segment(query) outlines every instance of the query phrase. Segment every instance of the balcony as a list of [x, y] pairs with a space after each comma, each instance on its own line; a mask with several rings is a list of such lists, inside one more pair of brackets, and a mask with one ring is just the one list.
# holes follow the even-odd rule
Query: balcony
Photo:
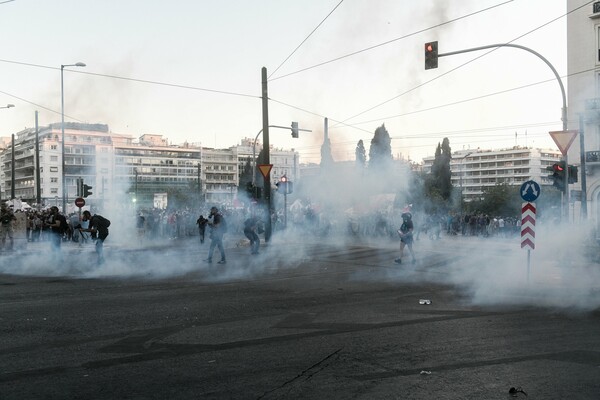
[[586, 151], [585, 156], [585, 160], [587, 164], [594, 165], [600, 165], [600, 150], [597, 150], [593, 151]]

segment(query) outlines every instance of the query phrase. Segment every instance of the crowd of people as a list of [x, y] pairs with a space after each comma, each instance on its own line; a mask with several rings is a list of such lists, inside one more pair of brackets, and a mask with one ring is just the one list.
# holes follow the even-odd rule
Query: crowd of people
[[[401, 255], [395, 262], [400, 262], [404, 248], [408, 246], [413, 262], [415, 257], [412, 247], [413, 240], [419, 240], [422, 235], [431, 240], [438, 240], [443, 236], [492, 237], [511, 237], [518, 234], [520, 229], [520, 219], [515, 217], [493, 217], [480, 213], [455, 213], [427, 215], [421, 212], [413, 212], [409, 205], [400, 212], [391, 208], [386, 211], [376, 210], [360, 213], [336, 210], [329, 211], [310, 205], [275, 211], [270, 216], [272, 233], [284, 229], [290, 232], [309, 232], [315, 236], [341, 235], [353, 238], [386, 238], [390, 240], [400, 240]], [[135, 227], [138, 239], [142, 244], [154, 241], [175, 240], [198, 237], [200, 246], [210, 239], [207, 262], [211, 262], [215, 250], [219, 251], [221, 257], [219, 263], [227, 263], [222, 237], [227, 233], [228, 238], [246, 238], [252, 255], [260, 253], [260, 236], [265, 230], [266, 216], [262, 208], [229, 208], [216, 206], [198, 209], [185, 208], [180, 210], [151, 208], [138, 210], [135, 219]], [[48, 209], [23, 211], [26, 219], [26, 237], [29, 242], [49, 241], [58, 258], [61, 243], [71, 241], [83, 243], [95, 241], [99, 264], [104, 261], [102, 246], [108, 235], [109, 220], [101, 216], [93, 215], [88, 211], [63, 216], [54, 205]], [[13, 224], [16, 219], [13, 210], [3, 204], [0, 216], [0, 238], [2, 242], [2, 250], [10, 250], [13, 246]], [[128, 221], [120, 221], [121, 229]]]

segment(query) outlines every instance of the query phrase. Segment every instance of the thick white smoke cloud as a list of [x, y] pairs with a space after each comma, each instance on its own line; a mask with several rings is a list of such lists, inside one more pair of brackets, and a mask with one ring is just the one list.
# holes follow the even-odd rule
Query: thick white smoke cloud
[[[205, 263], [210, 239], [200, 246], [198, 236], [181, 239], [140, 240], [137, 235], [136, 220], [137, 210], [130, 205], [129, 187], [121, 188], [122, 200], [99, 211], [91, 200], [92, 213], [97, 212], [111, 220], [110, 234], [105, 244], [107, 263], [97, 267], [93, 243], [79, 246], [64, 242], [63, 262], [53, 260], [49, 242], [35, 245], [36, 252], [28, 250], [0, 257], [0, 273], [14, 275], [156, 280], [178, 278], [196, 282], [215, 283], [276, 277], [280, 271], [334, 273], [341, 279], [424, 284], [432, 283], [448, 285], [464, 295], [464, 302], [474, 306], [537, 306], [565, 310], [589, 311], [600, 306], [600, 268], [591, 259], [590, 249], [594, 249], [589, 227], [578, 224], [557, 224], [541, 219], [536, 227], [536, 249], [531, 252], [531, 269], [527, 273], [527, 251], [521, 249], [519, 235], [490, 238], [442, 235], [440, 240], [430, 240], [424, 233], [414, 245], [418, 263], [397, 265], [393, 261], [398, 253], [398, 237], [376, 236], [365, 225], [373, 225], [378, 215], [386, 220], [388, 232], [394, 233], [400, 224], [400, 214], [410, 190], [410, 173], [400, 169], [371, 173], [358, 171], [351, 167], [332, 170], [320, 177], [297, 185], [294, 193], [288, 196], [287, 229], [282, 229], [283, 212], [279, 214], [280, 221], [274, 223], [272, 240], [265, 246], [263, 237], [260, 255], [251, 257], [242, 230], [236, 228], [248, 214], [226, 214], [231, 228], [225, 240], [228, 263], [224, 266]], [[283, 204], [283, 195], [273, 191], [274, 205], [281, 211]], [[332, 261], [329, 254], [336, 254], [348, 263]], [[201, 210], [191, 214], [195, 221]], [[206, 217], [208, 209], [202, 211]]]

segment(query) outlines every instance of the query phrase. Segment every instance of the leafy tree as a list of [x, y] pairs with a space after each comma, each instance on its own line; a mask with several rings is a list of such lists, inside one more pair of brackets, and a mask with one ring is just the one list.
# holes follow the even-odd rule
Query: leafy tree
[[428, 200], [430, 210], [445, 212], [449, 207], [449, 203], [452, 193], [451, 172], [450, 168], [451, 150], [448, 139], [445, 137], [441, 144], [438, 143], [435, 153], [434, 161], [432, 166], [431, 173], [426, 178], [424, 182], [424, 190], [425, 196]]
[[374, 134], [369, 151], [369, 166], [381, 169], [382, 167], [386, 168], [390, 166], [393, 159], [391, 149], [391, 139], [389, 134], [384, 125], [377, 128]]
[[244, 169], [242, 173], [239, 178], [239, 190], [245, 189], [247, 185], [247, 184], [252, 182], [252, 175], [253, 167], [249, 158], [244, 165]]
[[486, 214], [490, 216], [514, 216], [519, 215], [522, 201], [518, 192], [520, 187], [514, 185], [510, 185], [506, 183], [500, 183], [493, 186], [484, 188], [483, 192], [482, 199], [465, 203], [467, 208], [470, 212], [474, 212]]
[[357, 144], [355, 152], [355, 156], [356, 164], [359, 167], [364, 168], [366, 165], [366, 152], [362, 138]]

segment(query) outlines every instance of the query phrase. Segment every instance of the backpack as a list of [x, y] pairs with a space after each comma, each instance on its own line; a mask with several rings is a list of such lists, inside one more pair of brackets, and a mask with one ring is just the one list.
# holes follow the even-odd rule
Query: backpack
[[110, 226], [111, 222], [107, 218], [103, 217], [100, 215], [95, 215], [95, 216], [97, 219], [98, 223], [98, 227], [104, 228], [108, 228]]

